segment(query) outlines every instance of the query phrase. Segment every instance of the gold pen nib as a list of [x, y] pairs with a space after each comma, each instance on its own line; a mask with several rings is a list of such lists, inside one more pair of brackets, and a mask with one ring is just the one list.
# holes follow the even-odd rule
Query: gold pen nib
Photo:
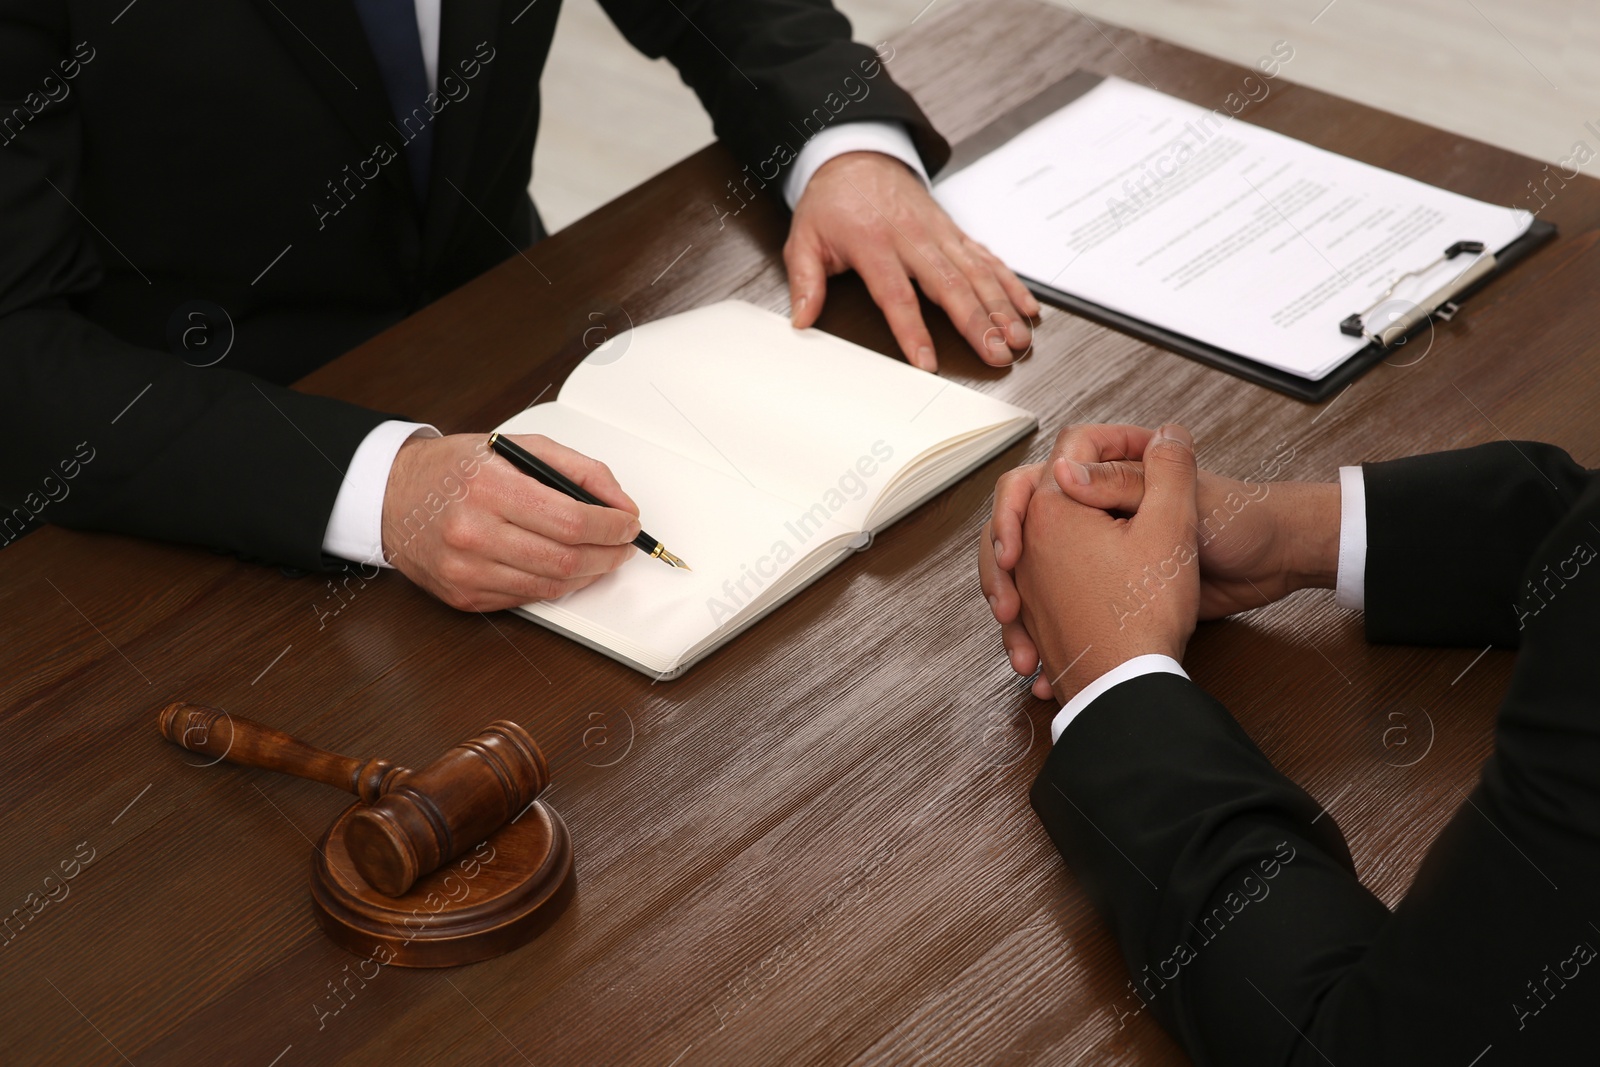
[[657, 547], [651, 554], [652, 558], [657, 558], [675, 568], [686, 570], [692, 570], [686, 562], [667, 550], [663, 544], [657, 541]]

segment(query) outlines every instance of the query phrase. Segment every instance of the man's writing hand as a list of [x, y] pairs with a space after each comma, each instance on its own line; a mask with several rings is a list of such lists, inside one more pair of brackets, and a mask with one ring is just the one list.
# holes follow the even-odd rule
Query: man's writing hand
[[401, 448], [390, 471], [383, 507], [384, 556], [413, 582], [454, 608], [487, 611], [558, 597], [589, 584], [628, 561], [637, 550], [630, 543], [640, 530], [636, 507], [604, 465], [539, 435], [510, 437], [612, 506], [601, 507], [580, 503], [523, 474], [488, 448], [484, 433], [411, 439]]

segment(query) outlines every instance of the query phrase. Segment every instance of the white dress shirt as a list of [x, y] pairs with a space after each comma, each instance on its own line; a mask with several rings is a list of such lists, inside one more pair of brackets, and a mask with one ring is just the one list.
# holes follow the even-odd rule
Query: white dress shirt
[[[1336, 578], [1336, 596], [1339, 606], [1360, 611], [1364, 606], [1364, 571], [1367, 541], [1365, 509], [1364, 479], [1360, 466], [1340, 467], [1341, 508], [1339, 554]], [[1066, 702], [1051, 723], [1052, 742], [1057, 742], [1069, 724], [1096, 699], [1118, 684], [1150, 673], [1169, 673], [1188, 678], [1178, 662], [1165, 655], [1147, 654], [1129, 659], [1103, 674]]]
[[[434, 426], [393, 420], [382, 423], [369, 433], [350, 460], [325, 531], [323, 552], [339, 558], [388, 568], [382, 549], [381, 514], [389, 473], [400, 446], [414, 434], [440, 436]], [[902, 161], [927, 183], [929, 178], [907, 130], [898, 122], [862, 121], [831, 126], [814, 135], [799, 151], [783, 184], [783, 196], [792, 210], [813, 175], [828, 161], [847, 152], [874, 151]], [[414, 0], [430, 92], [436, 89], [441, 0]]]

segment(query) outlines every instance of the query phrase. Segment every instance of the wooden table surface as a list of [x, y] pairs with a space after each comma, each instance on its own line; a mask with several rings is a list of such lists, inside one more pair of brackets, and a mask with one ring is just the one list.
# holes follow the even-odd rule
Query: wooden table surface
[[[1114, 946], [1029, 810], [1025, 794], [1047, 751], [1050, 707], [1018, 689], [976, 586], [974, 541], [998, 473], [1049, 448], [1043, 432], [879, 536], [876, 543], [679, 681], [659, 684], [515, 617], [455, 613], [390, 574], [336, 597], [328, 584], [198, 550], [49, 528], [0, 553], [2, 914], [44, 906], [0, 947], [0, 1059], [80, 1064], [517, 1063], [1179, 1063], [1184, 1057], [1146, 1014], [1118, 1027], [1125, 973]], [[1046, 312], [1035, 356], [1007, 372], [982, 368], [940, 324], [944, 375], [1036, 410], [1047, 429], [1071, 421], [1186, 422], [1207, 466], [1242, 477], [1288, 445], [1288, 477], [1332, 480], [1338, 465], [1502, 438], [1547, 438], [1600, 465], [1596, 232], [1600, 186], [1583, 177], [1558, 189], [1546, 212], [1562, 236], [1469, 303], [1466, 312], [1321, 407], [1296, 402], [1061, 312]], [[541, 741], [555, 772], [550, 798], [574, 833], [579, 887], [572, 907], [533, 945], [457, 971], [363, 970], [314, 926], [306, 881], [312, 844], [347, 801], [323, 786], [200, 761], [157, 737], [154, 711], [172, 698], [217, 705], [345, 752], [421, 765], [496, 717], [519, 720]], [[730, 296], [782, 310], [785, 215], [774, 189], [719, 226], [716, 208], [739, 167], [714, 145], [312, 375], [304, 388], [429, 420], [447, 431], [486, 430], [565, 377], [589, 314], [622, 307], [637, 322]], [[1358, 621], [1323, 594], [1305, 594], [1240, 620], [1201, 627], [1186, 663], [1279, 766], [1309, 789], [1346, 831], [1364, 882], [1392, 905], [1490, 749], [1492, 713], [1509, 677], [1509, 653], [1367, 647]], [[896, 40], [889, 67], [955, 141], [1077, 66], [1124, 77], [1211, 107], [1238, 89], [1249, 71], [1026, 0], [951, 1]], [[1515, 203], [1540, 164], [1288, 83], [1293, 62], [1243, 119], [1477, 198]], [[821, 327], [888, 353], [892, 339], [854, 279], [835, 281]], [[47, 900], [43, 878], [78, 859], [64, 899]]]

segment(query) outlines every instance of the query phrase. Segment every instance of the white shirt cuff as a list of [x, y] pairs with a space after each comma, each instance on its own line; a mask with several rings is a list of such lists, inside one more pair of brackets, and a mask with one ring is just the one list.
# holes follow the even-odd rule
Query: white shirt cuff
[[849, 152], [870, 151], [888, 155], [903, 162], [931, 188], [926, 170], [904, 125], [894, 121], [863, 121], [845, 123], [823, 129], [809, 140], [798, 153], [785, 180], [783, 190], [785, 199], [792, 211], [815, 172], [835, 157]]
[[1336, 602], [1341, 607], [1359, 611], [1364, 609], [1364, 576], [1367, 542], [1367, 529], [1363, 472], [1359, 466], [1340, 467], [1341, 513], [1339, 552], [1336, 579]]
[[352, 457], [334, 504], [321, 546], [326, 554], [354, 562], [374, 564], [386, 568], [392, 566], [384, 559], [381, 526], [382, 511], [389, 473], [399, 449], [414, 433], [429, 437], [440, 437], [439, 431], [430, 425], [389, 419], [378, 425], [365, 437]]
[[1096, 699], [1120, 683], [1148, 674], [1159, 673], [1171, 673], [1187, 679], [1188, 675], [1177, 661], [1163, 654], [1144, 654], [1127, 660], [1096, 678], [1066, 703], [1051, 722], [1052, 743], [1057, 742], [1067, 725]]

